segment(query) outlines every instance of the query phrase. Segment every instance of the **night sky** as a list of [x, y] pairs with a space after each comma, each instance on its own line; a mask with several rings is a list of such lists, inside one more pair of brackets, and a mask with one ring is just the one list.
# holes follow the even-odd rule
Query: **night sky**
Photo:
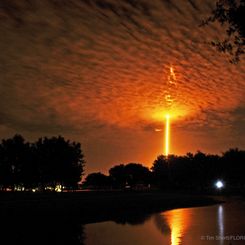
[[176, 79], [176, 87], [172, 112], [174, 117], [171, 123], [171, 142], [170, 153], [182, 154], [199, 150], [209, 153], [220, 153], [232, 147], [245, 148], [245, 78], [244, 59], [235, 65], [229, 62], [229, 57], [216, 51], [207, 43], [224, 35], [224, 29], [217, 24], [201, 28], [199, 25], [204, 18], [208, 17], [215, 4], [215, 0], [117, 0], [72, 0], [68, 1], [50, 0], [1, 0], [0, 5], [0, 122], [0, 138], [12, 137], [16, 133], [22, 134], [27, 140], [33, 141], [42, 136], [62, 135], [69, 139], [81, 142], [86, 159], [86, 174], [93, 171], [106, 172], [112, 165], [131, 162], [140, 162], [150, 167], [155, 158], [163, 152], [163, 132], [155, 129], [164, 129], [164, 113], [166, 109], [165, 96], [170, 65], [174, 68]]

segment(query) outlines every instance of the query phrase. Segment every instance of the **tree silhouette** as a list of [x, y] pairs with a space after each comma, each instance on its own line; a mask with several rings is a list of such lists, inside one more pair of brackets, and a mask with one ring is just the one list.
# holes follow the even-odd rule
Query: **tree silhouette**
[[40, 182], [42, 186], [52, 186], [54, 189], [56, 185], [60, 185], [68, 187], [76, 187], [78, 183], [81, 179], [83, 172], [84, 163], [85, 163], [83, 154], [80, 147], [80, 143], [72, 142], [66, 140], [60, 136], [58, 137], [46, 138], [41, 138], [33, 145], [34, 149], [34, 153], [40, 175]]
[[231, 62], [235, 63], [239, 61], [240, 57], [244, 54], [245, 34], [245, 0], [219, 0], [216, 4], [216, 8], [212, 11], [212, 15], [204, 21], [201, 25], [207, 25], [215, 21], [219, 22], [222, 26], [226, 26], [226, 34], [227, 34], [225, 39], [220, 41], [212, 41], [211, 44], [217, 48], [221, 52], [228, 52], [232, 57]]
[[169, 169], [168, 159], [167, 157], [163, 155], [159, 155], [156, 160], [155, 160], [151, 169], [152, 170], [154, 183], [155, 184], [159, 187], [164, 189], [165, 188], [169, 187], [170, 170]]
[[22, 190], [30, 190], [39, 187], [40, 184], [43, 189], [48, 186], [55, 188], [56, 185], [61, 185], [67, 188], [74, 188], [81, 179], [83, 172], [84, 162], [85, 164], [83, 153], [82, 154], [80, 143], [72, 142], [65, 140], [63, 137], [41, 138], [36, 142], [32, 144], [25, 142], [24, 138], [20, 135], [16, 135], [13, 137], [2, 141], [0, 145], [0, 187], [3, 189], [10, 188], [13, 190], [17, 187]]
[[162, 155], [158, 156], [154, 162], [152, 168], [153, 180], [156, 186], [162, 189], [183, 189], [203, 191], [212, 190], [216, 180], [223, 179], [226, 183], [227, 188], [234, 188], [237, 190], [242, 190], [245, 185], [244, 175], [245, 169], [245, 152], [237, 149], [231, 149], [222, 154], [222, 156], [206, 154], [199, 151], [194, 154], [188, 153], [184, 156], [177, 156], [171, 155], [167, 157]]
[[5, 188], [10, 187], [13, 191], [14, 189], [14, 185], [22, 185], [24, 181], [25, 176], [24, 178], [23, 170], [25, 165], [30, 159], [28, 158], [29, 154], [29, 143], [26, 143], [24, 139], [21, 135], [15, 135], [14, 137], [6, 140], [2, 140], [2, 141], [0, 149], [0, 182], [3, 188]]
[[128, 184], [132, 187], [134, 187], [138, 184], [144, 184], [146, 185], [150, 183], [150, 173], [149, 169], [141, 164], [137, 163], [130, 163], [126, 165], [125, 165], [124, 169], [125, 169], [126, 180]]
[[116, 188], [124, 188], [126, 184], [126, 180], [125, 169], [123, 164], [119, 164], [121, 165], [117, 165], [113, 167], [109, 170], [109, 174], [112, 179], [113, 183], [113, 187]]
[[190, 158], [187, 156], [178, 156], [172, 155], [168, 157], [169, 171], [170, 172], [169, 175], [170, 186], [171, 188], [184, 189], [182, 188], [188, 189], [193, 187], [193, 179], [191, 169], [191, 158]]
[[241, 187], [245, 186], [245, 181], [244, 177], [245, 169], [245, 151], [240, 150], [236, 148], [234, 149], [229, 149], [228, 151], [224, 152], [221, 161], [222, 159], [223, 174], [225, 178], [226, 179], [231, 183], [234, 185]]
[[90, 174], [86, 177], [84, 183], [83, 181], [83, 185], [85, 188], [96, 189], [106, 189], [110, 188], [111, 184], [111, 178], [109, 176], [105, 175], [100, 172], [96, 172], [98, 173], [92, 173]]
[[34, 149], [32, 144], [28, 143], [28, 150], [26, 151], [26, 155], [24, 164], [22, 165], [21, 174], [21, 181], [25, 188], [30, 189], [36, 188], [40, 182], [40, 174], [38, 168], [37, 163], [35, 160]]
[[[154, 162], [151, 171], [146, 167], [138, 163], [121, 164], [113, 167], [109, 170], [109, 176], [103, 174], [99, 172], [90, 174], [87, 176], [83, 184], [86, 187], [90, 187], [98, 189], [107, 189], [111, 188], [124, 189], [127, 185], [134, 189], [153, 183], [157, 187], [163, 189], [192, 190], [204, 191], [213, 188], [214, 182], [218, 179], [223, 179], [226, 183], [227, 189], [243, 190], [245, 183], [244, 175], [245, 169], [245, 151], [237, 149], [230, 149], [222, 154], [222, 156], [207, 154], [199, 151], [194, 154], [188, 153], [183, 156], [170, 155], [167, 157], [160, 154]], [[20, 135], [15, 135], [13, 138], [3, 139], [0, 145], [0, 188], [5, 191], [7, 188], [23, 190], [31, 190], [34, 188], [44, 189], [51, 186], [54, 190], [57, 185], [65, 187], [68, 189], [76, 188], [78, 183], [81, 179], [84, 169], [84, 156], [82, 152], [80, 143], [72, 142], [61, 137], [41, 138], [32, 144], [28, 142]]]
[[109, 171], [110, 176], [113, 182], [113, 186], [117, 188], [125, 188], [126, 185], [128, 185], [132, 188], [133, 188], [137, 185], [141, 184], [146, 185], [150, 183], [150, 176], [151, 174], [148, 168], [143, 166], [142, 164], [136, 163], [130, 163], [126, 165], [122, 164], [112, 167]]

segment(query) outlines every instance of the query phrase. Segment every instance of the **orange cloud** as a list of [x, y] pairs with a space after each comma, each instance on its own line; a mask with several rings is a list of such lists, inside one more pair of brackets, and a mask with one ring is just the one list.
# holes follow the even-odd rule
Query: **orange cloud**
[[[16, 131], [22, 132], [31, 138], [47, 134], [63, 134], [81, 141], [86, 149], [91, 169], [98, 167], [99, 162], [107, 168], [115, 159], [119, 161], [134, 160], [148, 162], [162, 149], [160, 135], [151, 135], [155, 128], [163, 128], [162, 114], [166, 109], [164, 98], [170, 64], [174, 65], [177, 83], [173, 113], [177, 115], [173, 128], [180, 139], [173, 148], [175, 153], [182, 153], [186, 150], [181, 143], [187, 140], [182, 137], [189, 137], [188, 144], [190, 150], [196, 149], [195, 133], [201, 134], [200, 149], [209, 150], [217, 150], [236, 144], [241, 147], [245, 147], [239, 138], [232, 138], [237, 127], [237, 118], [244, 118], [244, 110], [237, 110], [244, 107], [245, 78], [243, 60], [237, 65], [231, 65], [225, 55], [218, 53], [206, 43], [223, 35], [222, 28], [216, 25], [203, 28], [198, 27], [201, 20], [209, 14], [213, 6], [213, 1], [162, 1], [114, 1], [110, 0], [96, 1], [71, 1], [64, 3], [57, 1], [16, 1], [5, 2], [0, 13], [0, 29], [3, 37], [0, 44], [1, 50], [1, 78], [0, 132], [4, 137]], [[220, 134], [210, 143], [210, 137], [214, 131]], [[149, 141], [156, 141], [148, 150]], [[117, 158], [112, 156], [118, 146]], [[107, 152], [106, 157], [102, 158], [98, 155]], [[125, 144], [131, 144], [131, 149], [125, 148]], [[234, 113], [240, 114], [233, 118]], [[207, 146], [209, 141], [212, 149]], [[116, 140], [115, 135], [121, 139]]]

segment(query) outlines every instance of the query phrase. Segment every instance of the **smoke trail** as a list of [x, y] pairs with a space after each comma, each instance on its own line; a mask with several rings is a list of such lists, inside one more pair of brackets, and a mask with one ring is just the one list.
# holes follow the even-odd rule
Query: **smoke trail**
[[174, 103], [176, 95], [176, 88], [177, 84], [176, 82], [176, 78], [173, 67], [171, 66], [170, 65], [170, 70], [167, 81], [166, 82], [165, 98], [166, 108], [168, 112], [170, 111]]
[[170, 144], [170, 120], [172, 107], [174, 103], [176, 96], [176, 78], [173, 67], [171, 66], [170, 65], [170, 70], [166, 84], [165, 97], [166, 108], [165, 123], [165, 137], [164, 141], [165, 145], [165, 155], [167, 158], [169, 154]]

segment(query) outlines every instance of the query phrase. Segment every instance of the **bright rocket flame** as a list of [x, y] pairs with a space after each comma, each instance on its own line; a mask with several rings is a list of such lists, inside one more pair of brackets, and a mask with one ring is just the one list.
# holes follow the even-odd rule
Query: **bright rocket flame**
[[169, 140], [170, 136], [170, 115], [168, 114], [166, 115], [165, 128], [165, 156], [167, 157], [169, 154], [169, 148], [170, 144]]

